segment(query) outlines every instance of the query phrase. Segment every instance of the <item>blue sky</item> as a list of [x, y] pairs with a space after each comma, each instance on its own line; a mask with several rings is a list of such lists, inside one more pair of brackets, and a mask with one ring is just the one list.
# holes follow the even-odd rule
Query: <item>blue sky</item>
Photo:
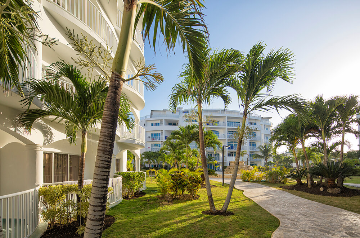
[[[295, 78], [293, 84], [278, 81], [275, 86], [274, 95], [300, 94], [304, 98], [308, 100], [314, 99], [316, 95], [323, 94], [325, 98], [340, 95], [359, 94], [360, 90], [360, 13], [360, 1], [356, 0], [262, 0], [226, 0], [222, 1], [206, 0], [205, 20], [210, 34], [210, 45], [212, 49], [232, 48], [237, 49], [246, 54], [255, 43], [262, 41], [267, 45], [267, 49], [289, 48], [295, 54]], [[141, 116], [148, 115], [152, 110], [168, 108], [169, 96], [172, 87], [181, 80], [178, 77], [183, 65], [187, 60], [179, 47], [173, 52], [167, 52], [164, 45], [160, 42], [155, 53], [146, 41], [145, 46], [145, 59], [147, 64], [155, 64], [159, 72], [164, 75], [165, 81], [154, 91], [145, 91], [146, 106], [141, 112]], [[272, 113], [257, 113], [266, 116], [273, 116], [272, 123], [276, 126], [286, 116], [286, 112], [281, 113], [281, 117], [275, 112]], [[233, 101], [227, 109], [239, 110], [236, 94], [232, 92]], [[224, 108], [223, 102], [215, 100], [206, 108]], [[352, 149], [357, 149], [358, 141], [353, 137], [348, 138], [352, 143]]]

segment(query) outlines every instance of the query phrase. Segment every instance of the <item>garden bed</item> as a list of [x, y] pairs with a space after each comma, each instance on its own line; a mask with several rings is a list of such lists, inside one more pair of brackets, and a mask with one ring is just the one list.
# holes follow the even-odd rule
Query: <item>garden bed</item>
[[[84, 234], [80, 235], [76, 233], [77, 230], [79, 226], [79, 222], [75, 221], [71, 222], [71, 223], [64, 225], [55, 224], [53, 228], [51, 229], [48, 228], [45, 232], [41, 237], [42, 238], [79, 238], [84, 237]], [[103, 228], [104, 230], [111, 226], [115, 221], [115, 217], [106, 214]]]
[[[289, 190], [293, 190], [305, 192], [311, 194], [325, 196], [345, 197], [347, 197], [360, 196], [360, 190], [356, 189], [352, 189], [345, 187], [341, 188], [341, 192], [337, 194], [335, 194], [327, 192], [327, 187], [319, 185], [315, 185], [311, 188], [308, 188], [307, 184], [305, 183], [301, 185], [279, 186], [281, 188]], [[320, 189], [322, 187], [324, 188], [322, 192]]]

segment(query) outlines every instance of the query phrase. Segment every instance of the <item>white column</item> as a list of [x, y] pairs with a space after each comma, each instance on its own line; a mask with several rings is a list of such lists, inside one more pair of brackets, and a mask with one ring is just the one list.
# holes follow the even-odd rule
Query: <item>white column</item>
[[126, 172], [127, 170], [127, 150], [123, 150], [125, 151], [122, 151], [118, 154], [120, 154], [120, 172]]
[[28, 152], [29, 159], [34, 161], [34, 166], [33, 168], [29, 168], [31, 172], [35, 172], [35, 185], [37, 186], [41, 186], [43, 183], [43, 149], [41, 145], [36, 144], [32, 144], [30, 145], [26, 145]]

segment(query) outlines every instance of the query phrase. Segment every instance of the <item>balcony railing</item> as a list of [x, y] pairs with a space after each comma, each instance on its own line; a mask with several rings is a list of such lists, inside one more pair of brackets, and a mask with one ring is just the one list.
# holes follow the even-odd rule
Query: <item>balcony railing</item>
[[138, 80], [129, 80], [131, 81], [127, 81], [126, 84], [130, 87], [134, 89], [135, 91], [140, 92], [138, 93], [142, 96], [144, 96], [144, 85], [142, 81]]
[[[144, 43], [141, 33], [142, 32], [138, 29], [136, 29], [135, 32], [133, 39], [137, 44], [143, 53], [144, 51]], [[116, 26], [120, 28], [121, 28], [122, 22], [122, 16], [123, 14], [121, 10], [118, 10], [117, 18], [116, 22]]]
[[99, 8], [92, 3], [91, 0], [47, 0], [56, 4], [78, 19], [84, 23], [94, 31], [99, 37], [103, 39], [113, 52], [115, 52], [118, 44], [118, 39], [112, 26], [108, 21], [103, 15]]
[[125, 125], [118, 126], [117, 133], [121, 140], [122, 139], [128, 140], [128, 139], [137, 141], [138, 142], [144, 144], [145, 142], [145, 131], [144, 127], [140, 126], [141, 125], [136, 124], [132, 130], [130, 131], [127, 129]]
[[5, 238], [16, 237], [27, 237], [31, 235], [35, 230], [37, 226], [39, 221], [38, 208], [39, 208], [38, 193], [39, 187], [28, 190], [21, 192], [7, 195], [3, 196], [0, 196], [0, 216], [2, 224], [3, 232]]

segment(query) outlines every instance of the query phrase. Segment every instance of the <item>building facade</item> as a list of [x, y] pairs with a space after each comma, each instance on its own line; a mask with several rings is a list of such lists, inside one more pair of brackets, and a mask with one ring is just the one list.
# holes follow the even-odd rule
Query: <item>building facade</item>
[[[15, 119], [19, 114], [25, 110], [20, 103], [21, 97], [15, 92], [0, 93], [0, 196], [16, 193], [34, 188], [39, 185], [65, 182], [66, 181], [77, 181], [80, 152], [81, 137], [79, 133], [76, 145], [70, 145], [65, 134], [65, 124], [54, 122], [51, 118], [40, 120], [35, 123], [31, 133], [17, 126]], [[39, 14], [38, 22], [42, 33], [58, 40], [57, 44], [51, 49], [44, 46], [40, 43], [36, 43], [37, 51], [29, 52], [29, 58], [28, 67], [22, 78], [22, 82], [30, 78], [35, 78], [41, 80], [46, 67], [60, 59], [70, 64], [74, 64], [73, 58], [79, 57], [70, 45], [70, 41], [65, 34], [67, 28], [73, 30], [76, 34], [85, 36], [95, 44], [109, 50], [113, 57], [118, 44], [122, 17], [123, 1], [119, 0], [34, 0], [32, 6]], [[136, 157], [136, 170], [140, 169], [140, 149], [144, 148], [145, 138], [145, 129], [139, 125], [140, 117], [140, 112], [145, 106], [143, 82], [133, 80], [124, 85], [123, 90], [131, 102], [131, 109], [135, 122], [135, 128], [130, 132], [122, 125], [118, 127], [111, 169], [111, 176], [117, 171], [126, 171], [127, 150], [131, 151]], [[89, 132], [88, 139], [88, 150], [86, 155], [85, 174], [85, 179], [92, 179], [95, 164], [95, 160], [100, 128], [100, 124]], [[135, 74], [135, 64], [139, 61], [144, 62], [144, 44], [138, 28], [131, 46], [130, 58], [127, 75]], [[68, 79], [62, 78], [63, 86], [71, 89], [72, 85]], [[32, 108], [41, 108], [43, 105], [41, 101], [36, 101]], [[86, 75], [85, 69], [82, 74]]]
[[[175, 113], [168, 110], [152, 110], [150, 115], [141, 118], [140, 124], [145, 127], [145, 148], [141, 151], [159, 151], [164, 141], [170, 136], [172, 131], [179, 129], [179, 126], [185, 126], [189, 124], [197, 123], [196, 119], [192, 115], [192, 110], [179, 108]], [[210, 130], [214, 132], [223, 145], [228, 146], [225, 150], [224, 157], [224, 165], [228, 166], [230, 162], [235, 160], [237, 145], [237, 139], [234, 138], [238, 127], [241, 126], [242, 119], [242, 115], [240, 111], [232, 110], [208, 109], [203, 109], [204, 126], [206, 130]], [[246, 150], [246, 154], [239, 159], [250, 165], [265, 165], [262, 160], [254, 158], [254, 154], [259, 152], [259, 146], [269, 142], [271, 125], [270, 117], [263, 117], [256, 115], [250, 115], [247, 120], [247, 124], [251, 129], [251, 131], [245, 140], [241, 150]], [[221, 148], [215, 151], [207, 148], [206, 151], [207, 156], [211, 156], [216, 159], [221, 167], [223, 157]], [[197, 146], [193, 141], [192, 146]], [[211, 164], [209, 168], [214, 168]]]

